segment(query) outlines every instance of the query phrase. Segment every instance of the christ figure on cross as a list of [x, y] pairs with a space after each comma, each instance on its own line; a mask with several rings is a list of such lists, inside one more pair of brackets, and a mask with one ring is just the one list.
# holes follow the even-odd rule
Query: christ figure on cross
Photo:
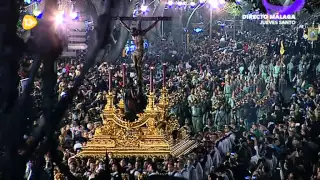
[[144, 37], [148, 31], [155, 27], [157, 23], [161, 20], [160, 18], [155, 20], [155, 22], [151, 24], [148, 28], [144, 29], [143, 30], [141, 26], [143, 20], [138, 18], [140, 18], [142, 17], [142, 11], [139, 11], [138, 16], [137, 14], [138, 19], [137, 21], [137, 26], [134, 26], [130, 27], [126, 24], [120, 19], [121, 24], [130, 32], [133, 40], [136, 47], [136, 49], [132, 54], [132, 58], [134, 63], [137, 76], [137, 80], [139, 89], [138, 88], [139, 93], [142, 93], [142, 60], [144, 53]]

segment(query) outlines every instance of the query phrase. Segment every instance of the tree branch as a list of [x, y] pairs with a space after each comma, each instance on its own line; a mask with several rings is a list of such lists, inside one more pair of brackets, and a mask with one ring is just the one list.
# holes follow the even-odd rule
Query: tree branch
[[[58, 128], [59, 123], [68, 107], [72, 102], [72, 100], [78, 89], [82, 83], [85, 77], [85, 75], [89, 70], [95, 63], [96, 56], [104, 45], [108, 42], [106, 37], [109, 37], [110, 33], [111, 11], [111, 5], [112, 1], [105, 1], [105, 11], [99, 18], [99, 25], [97, 29], [97, 36], [98, 41], [93, 50], [88, 53], [87, 60], [82, 71], [79, 76], [75, 78], [74, 86], [66, 93], [67, 95], [59, 101], [54, 110], [53, 109], [50, 116], [52, 121], [46, 123], [43, 116], [40, 118], [38, 127], [34, 129], [33, 134], [33, 140], [30, 145], [27, 149], [25, 155], [24, 153], [25, 158], [29, 157], [35, 149], [43, 136], [42, 132], [46, 132], [48, 138], [52, 134], [54, 130]], [[46, 124], [50, 122], [50, 125]]]

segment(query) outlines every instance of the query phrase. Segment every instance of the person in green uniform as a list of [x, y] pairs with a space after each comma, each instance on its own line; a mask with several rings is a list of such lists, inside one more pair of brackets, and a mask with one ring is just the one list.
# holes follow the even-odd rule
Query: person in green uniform
[[201, 97], [201, 101], [200, 105], [201, 105], [202, 118], [203, 124], [206, 124], [206, 122], [208, 118], [210, 111], [210, 102], [209, 98], [208, 98], [206, 93], [203, 93]]
[[289, 79], [290, 82], [292, 82], [295, 75], [294, 72], [294, 64], [293, 63], [294, 59], [292, 58], [288, 64], [287, 67], [287, 72]]
[[239, 68], [239, 71], [241, 75], [243, 74], [244, 70], [244, 66], [242, 64]]
[[302, 76], [303, 72], [304, 65], [303, 61], [303, 57], [299, 62], [298, 68], [299, 72], [299, 74], [301, 74]]
[[249, 92], [249, 86], [248, 82], [245, 82], [245, 84], [243, 88], [243, 91], [244, 95], [248, 94]]
[[277, 62], [275, 66], [274, 65], [273, 76], [275, 79], [279, 78], [280, 73], [281, 69], [280, 62]]
[[232, 98], [231, 96], [227, 102], [229, 106], [231, 111], [230, 112], [231, 120], [232, 120], [236, 121], [237, 119], [236, 108], [235, 110], [236, 106], [236, 103], [234, 99], [235, 97], [234, 92], [232, 96]]
[[192, 114], [192, 121], [193, 127], [195, 131], [195, 133], [198, 133], [202, 131], [203, 127], [203, 125], [202, 116], [200, 102], [199, 104], [198, 100], [195, 100], [195, 101], [191, 108]]
[[265, 65], [266, 61], [262, 61], [264, 62], [260, 65], [260, 73], [263, 79], [266, 80], [268, 72], [267, 69], [268, 68], [266, 64]]
[[272, 60], [271, 60], [269, 64], [269, 74], [272, 75], [273, 75], [274, 68], [274, 64]]
[[232, 89], [228, 81], [225, 82], [224, 91], [224, 95], [226, 99], [226, 101], [230, 100], [228, 99], [231, 98], [232, 94]]

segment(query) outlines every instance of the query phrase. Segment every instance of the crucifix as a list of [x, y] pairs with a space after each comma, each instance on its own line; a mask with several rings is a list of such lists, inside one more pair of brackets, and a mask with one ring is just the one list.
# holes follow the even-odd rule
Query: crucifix
[[[119, 19], [121, 23], [131, 34], [133, 40], [136, 47], [135, 51], [132, 54], [132, 60], [133, 60], [137, 76], [138, 92], [139, 94], [142, 93], [142, 60], [144, 53], [144, 37], [148, 31], [155, 27], [158, 22], [161, 21], [170, 21], [172, 17], [142, 17], [143, 13], [140, 9], [136, 17], [122, 17], [112, 18], [115, 19]], [[142, 29], [142, 22], [144, 21], [155, 21], [148, 28], [144, 29]], [[131, 25], [131, 28], [130, 26], [123, 22], [127, 20], [134, 21], [138, 22], [137, 23], [136, 25]]]

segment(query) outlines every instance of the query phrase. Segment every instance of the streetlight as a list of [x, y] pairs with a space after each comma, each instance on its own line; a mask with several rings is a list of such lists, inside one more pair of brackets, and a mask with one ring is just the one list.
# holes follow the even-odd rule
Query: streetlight
[[210, 20], [209, 24], [210, 22], [209, 27], [209, 38], [211, 43], [212, 37], [212, 22], [213, 16], [212, 18], [213, 14], [213, 9], [217, 9], [219, 6], [219, 5], [218, 1], [214, 0], [209, 0], [208, 2], [210, 5]]
[[71, 19], [75, 20], [76, 19], [78, 18], [78, 13], [76, 12], [71, 12], [70, 15]]
[[55, 21], [56, 25], [61, 25], [63, 23], [64, 19], [64, 11], [62, 11], [58, 13], [57, 14], [55, 17]]
[[149, 6], [142, 5], [140, 9], [142, 10], [140, 11], [146, 12], [148, 7]]
[[226, 3], [225, 0], [209, 0], [207, 1], [210, 5], [210, 25], [209, 29], [210, 28], [209, 32], [210, 42], [212, 39], [212, 29], [213, 9], [217, 9], [217, 11], [220, 7], [222, 10]]
[[212, 10], [213, 7], [215, 9], [219, 7], [219, 2], [216, 0], [209, 0], [208, 2], [210, 5]]

